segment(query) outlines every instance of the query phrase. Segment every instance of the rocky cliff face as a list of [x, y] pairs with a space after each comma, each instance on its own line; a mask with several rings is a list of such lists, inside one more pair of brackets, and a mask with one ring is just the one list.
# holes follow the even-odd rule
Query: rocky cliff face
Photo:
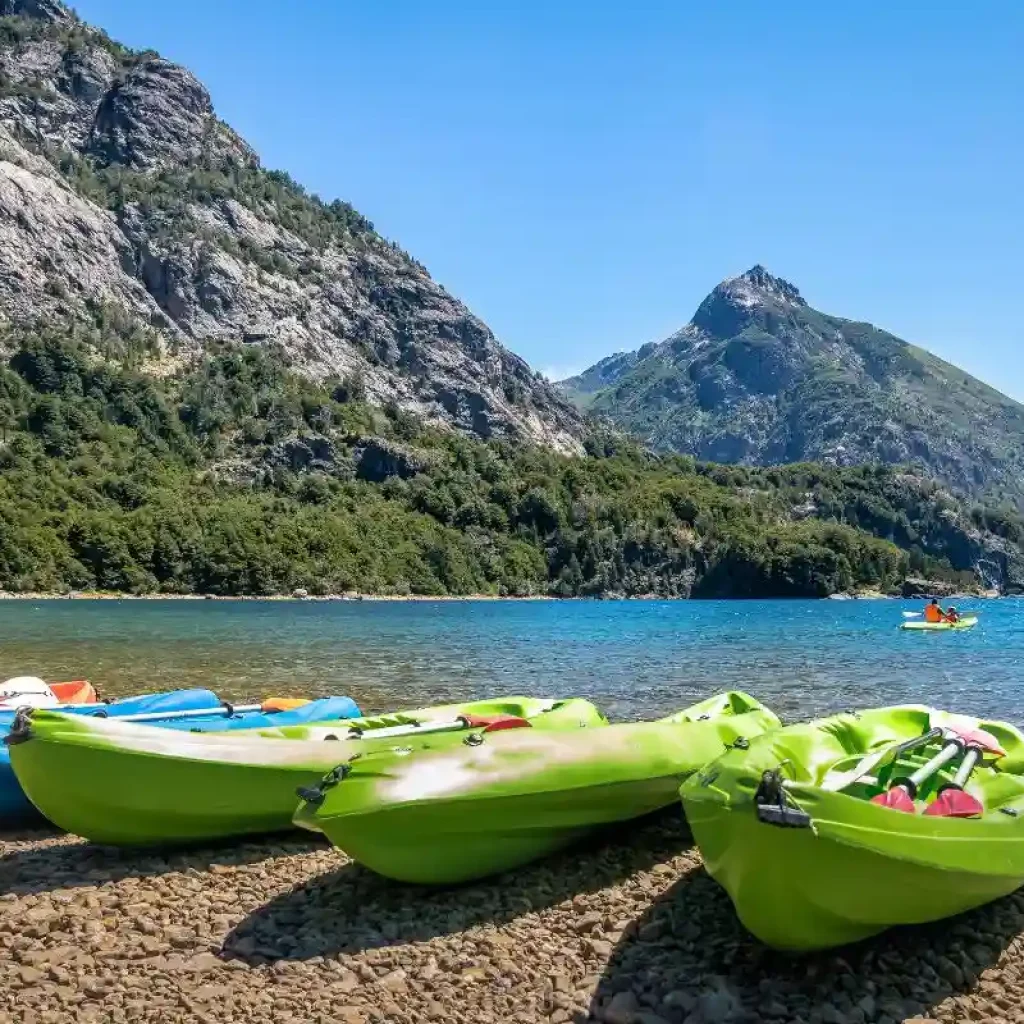
[[251, 148], [216, 117], [208, 91], [191, 73], [151, 52], [133, 53], [82, 23], [57, 0], [0, 0], [0, 320], [21, 326], [62, 323], [79, 332], [113, 333], [153, 348], [163, 362], [195, 356], [211, 341], [282, 345], [296, 369], [311, 376], [358, 378], [372, 401], [389, 402], [478, 435], [521, 437], [569, 452], [581, 452], [582, 421], [573, 407], [520, 359], [499, 345], [486, 325], [430, 278], [423, 266], [376, 234], [370, 224], [344, 202], [322, 203], [282, 174], [263, 170]]
[[720, 462], [765, 465], [810, 460], [846, 465], [875, 461], [915, 465], [962, 493], [1024, 503], [1024, 407], [953, 366], [873, 326], [821, 313], [810, 307], [794, 286], [757, 266], [741, 276], [721, 283], [701, 304], [690, 323], [668, 339], [632, 354], [613, 356], [561, 386], [582, 405], [641, 435], [656, 449], [677, 451]]

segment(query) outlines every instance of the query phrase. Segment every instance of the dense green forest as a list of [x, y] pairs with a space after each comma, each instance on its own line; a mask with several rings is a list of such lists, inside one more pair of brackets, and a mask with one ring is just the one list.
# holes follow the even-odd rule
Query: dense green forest
[[699, 464], [682, 456], [655, 457], [616, 435], [595, 432], [582, 460], [503, 440], [485, 442], [425, 424], [404, 411], [367, 405], [360, 380], [311, 381], [289, 372], [282, 352], [255, 346], [223, 347], [173, 374], [142, 373], [145, 343], [120, 341], [99, 310], [92, 332], [69, 337], [37, 332], [0, 337], [8, 356], [0, 372], [0, 587], [14, 591], [110, 590], [140, 593], [274, 594], [304, 587], [311, 593], [634, 595], [711, 596], [823, 595], [860, 587], [896, 588], [910, 571], [972, 584], [982, 536], [1012, 548], [1024, 534], [1014, 514], [982, 508], [965, 515], [952, 498], [927, 481], [880, 466], [841, 470], [815, 465], [760, 469]]

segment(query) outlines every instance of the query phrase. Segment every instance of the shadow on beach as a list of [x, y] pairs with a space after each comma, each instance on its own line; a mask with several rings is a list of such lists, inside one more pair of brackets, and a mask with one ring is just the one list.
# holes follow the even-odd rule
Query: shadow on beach
[[[1024, 926], [1024, 891], [954, 919], [923, 926], [895, 929], [859, 944], [813, 955], [793, 956], [772, 951], [753, 938], [740, 924], [725, 893], [699, 865], [684, 875], [625, 931], [594, 993], [591, 1014], [598, 1019], [626, 1019], [630, 1012], [648, 1022], [800, 1021], [847, 1024], [926, 1017], [943, 1001], [980, 986], [989, 999], [987, 1020], [1013, 1019], [1020, 996], [1007, 988], [999, 958], [1021, 944], [1018, 936]], [[1016, 968], [1011, 969], [1013, 989], [1018, 987]], [[608, 1010], [613, 999], [620, 1015]]]
[[177, 849], [126, 849], [97, 845], [52, 829], [40, 828], [15, 832], [0, 832], [0, 894], [31, 895], [120, 881], [127, 878], [143, 878], [190, 870], [205, 871], [214, 865], [237, 867], [260, 862], [269, 858], [301, 854], [326, 844], [322, 837], [306, 832], [287, 833], [248, 840], [226, 840], [222, 843]]
[[495, 878], [468, 885], [432, 888], [395, 883], [353, 863], [299, 885], [253, 912], [228, 935], [223, 948], [225, 953], [254, 964], [283, 960], [301, 960], [427, 940], [487, 924], [501, 924], [576, 896], [610, 886], [690, 847], [693, 843], [676, 807], [648, 818], [592, 837], [566, 851]]

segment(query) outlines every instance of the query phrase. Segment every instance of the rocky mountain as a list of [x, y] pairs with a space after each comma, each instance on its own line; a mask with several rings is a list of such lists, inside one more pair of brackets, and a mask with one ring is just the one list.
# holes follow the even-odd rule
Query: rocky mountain
[[189, 71], [150, 52], [133, 52], [83, 23], [58, 0], [0, 0], [0, 328], [66, 324], [76, 337], [112, 355], [132, 354], [163, 374], [188, 362], [214, 342], [281, 346], [295, 370], [316, 379], [346, 378], [378, 405], [389, 403], [483, 437], [523, 438], [574, 454], [581, 452], [581, 417], [560, 393], [497, 342], [488, 327], [432, 279], [423, 266], [381, 236], [349, 204], [310, 196], [284, 173], [264, 170], [252, 149], [216, 116], [208, 91]]
[[612, 355], [561, 386], [580, 405], [639, 435], [656, 450], [675, 451], [718, 462], [767, 465], [813, 460], [844, 466], [873, 462], [911, 465], [928, 473], [964, 495], [1024, 503], [1024, 407], [945, 361], [870, 324], [836, 317], [811, 308], [795, 286], [756, 266], [743, 275], [723, 282], [702, 302], [689, 324], [667, 339], [633, 353]]

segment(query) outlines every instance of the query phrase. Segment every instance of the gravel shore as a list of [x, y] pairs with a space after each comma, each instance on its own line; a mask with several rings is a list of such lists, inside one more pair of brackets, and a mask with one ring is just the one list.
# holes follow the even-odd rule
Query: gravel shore
[[737, 923], [728, 900], [703, 871], [677, 811], [620, 836], [475, 887], [429, 891], [387, 883], [305, 834], [183, 853], [143, 854], [112, 851], [46, 832], [0, 835], [0, 1023], [51, 1024], [151, 1021], [345, 1024], [443, 1022], [474, 1024], [605, 1021], [609, 1024], [711, 1024], [762, 1020], [836, 1024], [934, 1019], [943, 1022], [1024, 1020], [1024, 895], [1015, 895], [973, 914], [934, 926], [902, 930], [840, 952], [795, 960], [771, 953], [749, 938]]

